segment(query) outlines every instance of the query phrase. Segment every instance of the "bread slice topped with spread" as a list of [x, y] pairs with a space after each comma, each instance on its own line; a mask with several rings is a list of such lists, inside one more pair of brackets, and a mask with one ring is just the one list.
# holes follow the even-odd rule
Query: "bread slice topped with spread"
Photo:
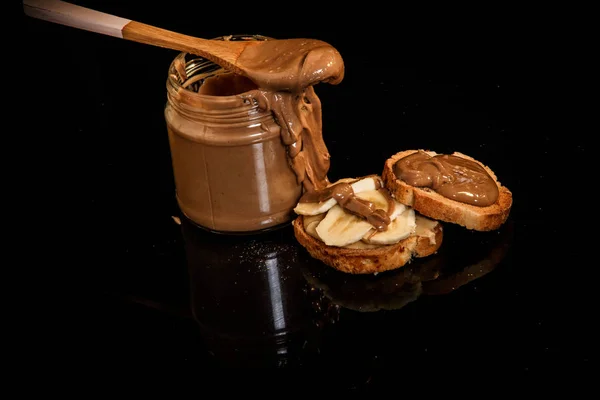
[[426, 257], [436, 252], [442, 243], [443, 231], [441, 223], [416, 213], [414, 209], [393, 199], [380, 176], [370, 175], [365, 177], [341, 179], [320, 190], [306, 193], [302, 196], [294, 210], [298, 216], [293, 222], [295, 237], [311, 256], [340, 271], [353, 274], [372, 274], [400, 268], [410, 262], [413, 258]]
[[421, 214], [435, 220], [457, 224], [469, 229], [479, 231], [488, 231], [495, 230], [505, 223], [511, 210], [513, 198], [510, 190], [502, 185], [492, 170], [487, 166], [471, 157], [461, 153], [441, 154], [427, 150], [408, 150], [396, 153], [386, 161], [381, 175], [385, 186], [390, 192], [394, 200], [412, 208]]

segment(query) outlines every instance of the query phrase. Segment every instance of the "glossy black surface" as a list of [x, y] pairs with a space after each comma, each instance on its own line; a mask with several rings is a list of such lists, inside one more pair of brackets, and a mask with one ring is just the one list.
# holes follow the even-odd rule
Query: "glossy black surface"
[[[571, 377], [591, 370], [595, 345], [591, 327], [597, 313], [591, 304], [592, 245], [569, 207], [560, 204], [556, 178], [564, 169], [551, 167], [558, 157], [587, 157], [589, 152], [578, 130], [566, 132], [556, 129], [570, 102], [556, 92], [562, 83], [547, 84], [550, 73], [538, 70], [524, 41], [495, 34], [440, 36], [438, 40], [402, 41], [386, 23], [357, 38], [349, 21], [328, 32], [324, 17], [316, 18], [310, 30], [294, 31], [225, 19], [199, 24], [193, 13], [180, 13], [182, 5], [171, 1], [169, 7], [128, 5], [89, 1], [80, 3], [103, 11], [203, 37], [249, 32], [275, 37], [313, 37], [330, 42], [339, 49], [346, 63], [346, 78], [339, 86], [319, 85], [316, 90], [322, 102], [324, 137], [331, 155], [330, 180], [381, 172], [385, 159], [402, 149], [427, 148], [439, 152], [460, 151], [486, 163], [514, 194], [514, 205], [508, 222], [497, 232], [470, 232], [448, 224], [440, 253], [400, 270], [375, 276], [347, 276], [314, 261], [294, 240], [291, 226], [254, 236], [223, 236], [209, 233], [180, 218], [176, 204], [164, 114], [166, 72], [175, 52], [23, 18], [27, 41], [38, 35], [36, 61], [26, 65], [28, 79], [22, 105], [38, 105], [36, 115], [24, 121], [40, 164], [35, 173], [36, 192], [44, 191], [51, 206], [34, 212], [53, 261], [74, 268], [60, 302], [68, 331], [65, 337], [83, 365], [105, 362], [164, 370], [211, 368], [211, 374], [197, 377], [200, 383], [221, 375], [221, 367], [277, 367], [282, 374], [290, 367], [303, 367], [301, 372], [282, 375], [309, 388], [325, 385], [336, 389], [387, 388], [403, 377], [449, 375], [459, 377], [498, 373], [507, 378], [554, 374]], [[373, 36], [379, 40], [370, 51], [392, 49], [398, 56], [395, 62], [378, 62], [359, 50]], [[430, 49], [426, 59], [412, 48]], [[256, 384], [270, 380], [266, 374]]]

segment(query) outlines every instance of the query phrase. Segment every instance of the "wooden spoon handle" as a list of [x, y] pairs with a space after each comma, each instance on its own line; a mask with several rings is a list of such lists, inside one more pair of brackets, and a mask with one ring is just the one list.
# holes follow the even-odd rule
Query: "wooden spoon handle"
[[256, 42], [243, 42], [208, 40], [182, 34], [134, 21], [132, 21], [125, 25], [122, 29], [123, 38], [128, 40], [181, 51], [200, 56], [212, 61], [227, 69], [240, 74], [245, 72], [238, 68], [236, 62], [239, 56], [246, 46], [254, 44]]
[[123, 38], [122, 30], [131, 20], [115, 16], [62, 1], [54, 0], [23, 0], [25, 15], [67, 26], [116, 37]]
[[209, 40], [186, 35], [134, 21], [58, 0], [23, 0], [25, 14], [32, 17], [80, 29], [133, 41], [195, 54], [208, 59], [226, 68], [238, 73], [244, 73], [235, 64], [238, 57], [244, 49], [251, 42], [241, 42]]

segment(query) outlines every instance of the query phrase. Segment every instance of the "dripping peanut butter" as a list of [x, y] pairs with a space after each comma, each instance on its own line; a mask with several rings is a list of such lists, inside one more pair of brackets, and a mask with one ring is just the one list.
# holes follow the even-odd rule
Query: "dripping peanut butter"
[[267, 41], [258, 48], [248, 47], [243, 51], [238, 59], [239, 66], [260, 89], [246, 94], [257, 101], [261, 109], [272, 111], [276, 120], [282, 129], [282, 141], [287, 147], [290, 164], [299, 181], [307, 191], [326, 187], [329, 183], [327, 176], [330, 164], [330, 156], [322, 137], [322, 125], [321, 102], [314, 90], [314, 85], [320, 82], [338, 84], [344, 78], [344, 63], [338, 51], [327, 43], [318, 40], [306, 39], [288, 39], [284, 40]]
[[380, 180], [376, 179], [376, 190], [380, 191], [386, 199], [388, 205], [387, 212], [381, 209], [377, 209], [373, 203], [357, 197], [350, 183], [344, 182], [336, 183], [325, 188], [308, 191], [303, 194], [299, 201], [301, 203], [308, 203], [323, 202], [333, 198], [343, 208], [353, 214], [364, 218], [378, 231], [385, 231], [391, 221], [390, 217], [393, 213], [395, 208], [395, 204], [393, 200], [389, 195], [387, 189], [383, 188]]
[[482, 207], [492, 205], [497, 201], [499, 193], [497, 184], [494, 180], [481, 165], [473, 161], [453, 155], [442, 154], [430, 155], [422, 151], [418, 151], [399, 160], [394, 165], [393, 170], [396, 177], [415, 187], [429, 188], [447, 198], [468, 204]]
[[[193, 221], [212, 230], [227, 232], [246, 232], [260, 230], [281, 224], [294, 218], [293, 209], [302, 193], [328, 186], [329, 154], [322, 137], [321, 104], [312, 86], [320, 82], [339, 83], [344, 75], [343, 62], [338, 52], [326, 43], [314, 40], [297, 39], [293, 40], [273, 41], [273, 45], [257, 54], [243, 52], [240, 56], [240, 64], [247, 76], [236, 75], [213, 65], [207, 67], [208, 60], [185, 61], [186, 54], [180, 54], [178, 63], [172, 63], [167, 84], [168, 100], [165, 110], [178, 202], [183, 213]], [[184, 71], [178, 64], [188, 65]]]

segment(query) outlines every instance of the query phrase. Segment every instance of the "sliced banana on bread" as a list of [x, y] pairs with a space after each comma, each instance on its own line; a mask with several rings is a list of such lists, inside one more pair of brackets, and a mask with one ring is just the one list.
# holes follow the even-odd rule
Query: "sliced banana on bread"
[[300, 244], [305, 247], [311, 256], [340, 271], [355, 274], [371, 274], [399, 268], [405, 265], [415, 257], [422, 257], [435, 253], [441, 244], [443, 235], [442, 226], [439, 222], [420, 216], [411, 208], [393, 199], [378, 175], [372, 175], [367, 177], [343, 179], [333, 183], [319, 193], [313, 193], [305, 198], [301, 198], [295, 211], [299, 215], [293, 223], [295, 235]]

